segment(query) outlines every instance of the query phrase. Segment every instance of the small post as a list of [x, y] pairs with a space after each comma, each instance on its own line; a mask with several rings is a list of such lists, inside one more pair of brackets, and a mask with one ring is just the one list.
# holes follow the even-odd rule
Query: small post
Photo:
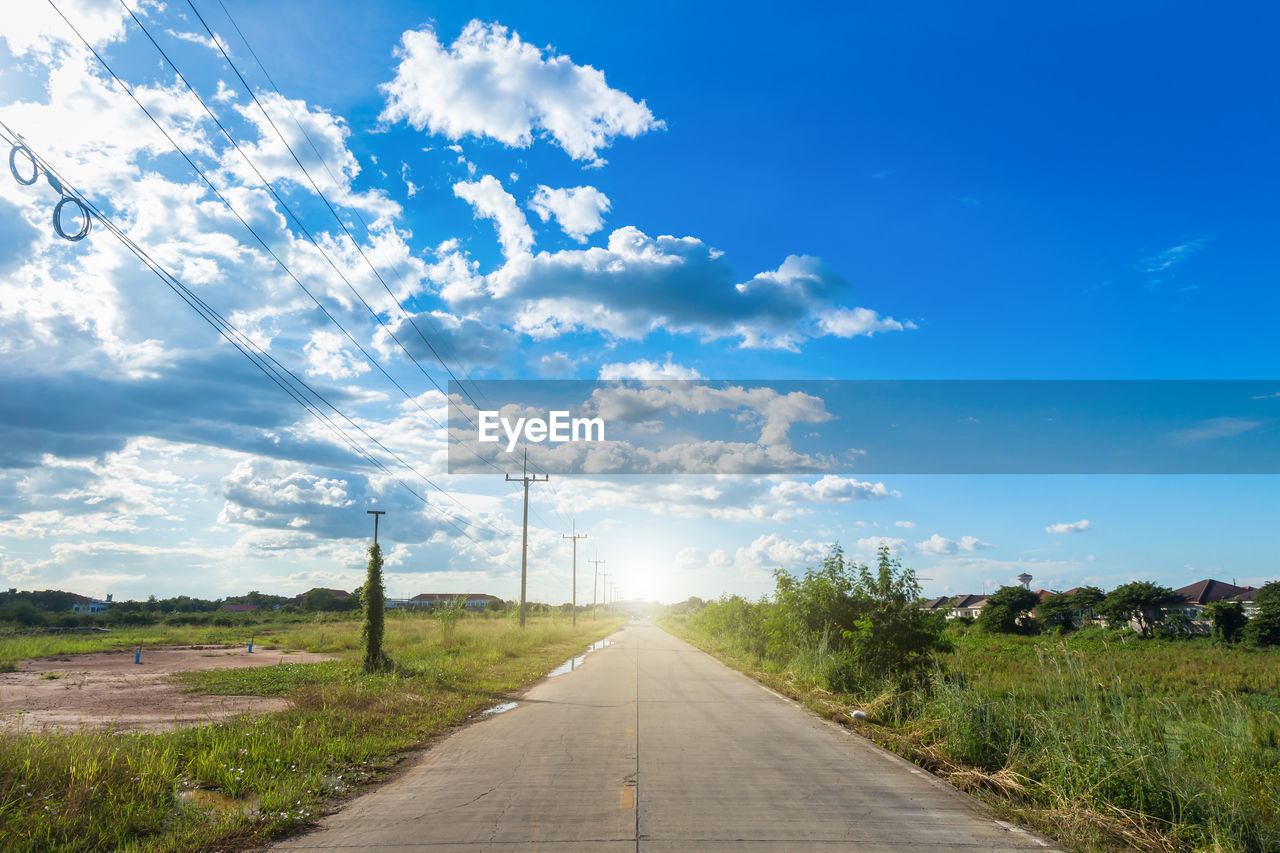
[[520, 607], [519, 615], [521, 629], [526, 626], [527, 550], [529, 483], [545, 482], [549, 481], [549, 475], [544, 475], [540, 478], [536, 475], [530, 477], [527, 472], [527, 448], [524, 453], [524, 462], [522, 478], [514, 478], [509, 475], [504, 475], [507, 482], [522, 482], [524, 495], [523, 510], [521, 572], [521, 584]]
[[384, 511], [379, 511], [371, 510], [366, 513], [374, 516], [375, 522], [374, 544], [378, 545], [378, 524], [380, 516], [387, 513]]
[[142, 664], [140, 659], [142, 647], [141, 641], [137, 650], [135, 653], [135, 664]]
[[248, 644], [248, 653], [251, 654], [253, 653], [254, 636], [251, 635], [251, 638]]
[[572, 529], [573, 531], [572, 535], [562, 535], [562, 539], [573, 539], [572, 578], [572, 624], [576, 629], [576, 547], [578, 539], [584, 539], [588, 538], [587, 534], [576, 534], [576, 520], [574, 520]]
[[597, 558], [588, 562], [592, 562], [594, 567], [593, 584], [593, 613], [592, 617], [593, 621], [597, 618], [597, 590], [600, 572], [598, 568], [600, 564], [606, 563], [606, 561], [598, 559], [598, 550], [597, 552]]

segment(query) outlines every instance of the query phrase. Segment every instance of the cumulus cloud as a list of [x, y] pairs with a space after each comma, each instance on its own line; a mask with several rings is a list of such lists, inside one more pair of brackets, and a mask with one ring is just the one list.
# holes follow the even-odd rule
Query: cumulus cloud
[[703, 378], [696, 369], [684, 366], [673, 362], [669, 353], [664, 363], [641, 358], [629, 363], [609, 363], [601, 366], [598, 376], [599, 380], [622, 380], [626, 379], [645, 380], [659, 380], [663, 379], [682, 380], [694, 380]]
[[857, 500], [883, 500], [891, 496], [898, 496], [898, 492], [887, 489], [883, 482], [872, 483], [835, 475], [826, 475], [815, 482], [786, 481], [776, 485], [772, 490], [772, 494], [776, 499], [787, 502], [842, 503]]
[[881, 536], [862, 537], [856, 541], [854, 548], [855, 553], [864, 557], [872, 556], [883, 547], [888, 547], [893, 554], [901, 554], [906, 548], [906, 540], [901, 538]]
[[484, 175], [478, 182], [458, 182], [453, 188], [454, 195], [471, 204], [477, 218], [486, 218], [493, 221], [505, 257], [509, 259], [529, 252], [534, 243], [534, 235], [523, 213], [519, 209], [513, 196], [504, 189], [499, 181], [491, 175]]
[[817, 320], [818, 327], [823, 333], [842, 338], [850, 338], [860, 336], [869, 337], [879, 332], [890, 331], [898, 331], [917, 328], [914, 322], [901, 322], [889, 317], [882, 317], [871, 309], [857, 307], [855, 308], [839, 308], [823, 313]]
[[456, 315], [445, 311], [427, 311], [403, 315], [374, 332], [374, 344], [385, 358], [403, 356], [402, 348], [425, 365], [435, 358], [437, 353], [451, 364], [463, 368], [492, 366], [500, 362], [514, 342], [514, 336], [508, 331], [473, 318]]
[[[440, 248], [430, 273], [439, 285], [441, 296], [457, 310], [491, 313], [536, 339], [547, 339], [583, 330], [603, 332], [618, 338], [639, 339], [659, 329], [673, 333], [698, 334], [709, 340], [736, 336], [744, 347], [798, 350], [800, 342], [810, 337], [839, 333], [852, 335], [853, 327], [822, 321], [852, 291], [849, 283], [818, 258], [789, 255], [777, 270], [762, 272], [741, 283], [720, 252], [694, 237], [650, 236], [630, 225], [611, 232], [606, 246], [514, 255], [502, 267], [482, 276], [454, 243]], [[880, 330], [908, 327], [889, 318], [878, 319]]]
[[959, 552], [973, 552], [998, 547], [991, 543], [984, 542], [974, 536], [963, 536], [959, 541], [948, 539], [935, 533], [929, 539], [915, 543], [915, 548], [919, 553], [939, 555], [944, 554], [953, 554]]
[[1046, 532], [1052, 534], [1057, 534], [1080, 533], [1090, 530], [1092, 526], [1088, 519], [1082, 519], [1082, 520], [1070, 523], [1057, 523], [1051, 524], [1045, 527]]
[[593, 187], [587, 186], [554, 189], [540, 184], [528, 205], [545, 224], [553, 216], [566, 235], [584, 244], [588, 236], [603, 229], [603, 215], [609, 211], [611, 204], [609, 199], [601, 192]]
[[633, 137], [664, 126], [643, 103], [607, 85], [604, 73], [590, 66], [579, 65], [550, 48], [540, 49], [523, 41], [518, 34], [501, 25], [472, 20], [453, 43], [446, 48], [432, 29], [404, 32], [397, 54], [399, 60], [394, 79], [381, 87], [387, 101], [380, 118], [386, 122], [402, 121], [453, 140], [469, 136], [491, 138], [512, 147], [529, 147], [536, 133], [544, 133], [573, 158], [596, 166], [603, 162], [598, 153], [619, 136]]

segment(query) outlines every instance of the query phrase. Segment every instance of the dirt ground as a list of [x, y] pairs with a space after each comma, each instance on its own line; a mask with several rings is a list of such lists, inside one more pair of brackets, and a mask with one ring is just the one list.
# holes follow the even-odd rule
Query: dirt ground
[[143, 649], [140, 665], [134, 662], [134, 650], [81, 654], [24, 661], [16, 672], [0, 674], [0, 732], [60, 730], [73, 730], [83, 726], [121, 731], [159, 731], [207, 723], [246, 712], [260, 713], [285, 708], [288, 700], [272, 697], [209, 696], [184, 692], [169, 676], [184, 671], [268, 666], [284, 662], [307, 663], [331, 659], [326, 655], [256, 647], [251, 655], [245, 646], [195, 646]]

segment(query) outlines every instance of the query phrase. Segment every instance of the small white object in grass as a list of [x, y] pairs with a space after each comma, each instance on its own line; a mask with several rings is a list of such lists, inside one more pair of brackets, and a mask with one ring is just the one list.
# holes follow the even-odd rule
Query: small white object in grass
[[861, 710], [854, 710], [851, 715], [852, 719], [859, 720], [865, 720], [868, 718], [866, 713]]

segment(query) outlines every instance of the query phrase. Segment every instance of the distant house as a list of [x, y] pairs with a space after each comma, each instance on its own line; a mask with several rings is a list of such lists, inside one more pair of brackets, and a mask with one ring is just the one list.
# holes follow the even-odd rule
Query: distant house
[[413, 596], [408, 602], [411, 607], [426, 609], [449, 603], [460, 598], [465, 599], [467, 610], [477, 612], [485, 610], [491, 601], [502, 601], [498, 597], [487, 594], [431, 593], [423, 593]]
[[274, 609], [278, 609], [282, 606], [286, 605], [301, 606], [302, 600], [306, 594], [318, 590], [325, 589], [332, 594], [335, 599], [342, 600], [350, 597], [351, 593], [347, 591], [339, 589], [313, 588], [306, 593], [300, 594], [276, 605]]
[[1250, 586], [1239, 586], [1212, 579], [1206, 579], [1181, 588], [1174, 591], [1170, 603], [1166, 608], [1167, 613], [1181, 613], [1193, 620], [1203, 619], [1203, 613], [1206, 606], [1217, 601], [1241, 601], [1247, 611], [1253, 609], [1252, 603], [1257, 590]]
[[107, 594], [105, 600], [92, 599], [88, 597], [76, 594], [74, 594], [75, 600], [72, 605], [73, 612], [95, 615], [105, 614], [109, 606], [112, 602], [112, 594]]
[[945, 612], [947, 620], [962, 617], [977, 618], [987, 599], [987, 595], [977, 595], [967, 594], [955, 596], [944, 596], [927, 601], [921, 604], [922, 609], [931, 612]]
[[236, 613], [256, 611], [260, 609], [258, 605], [250, 604], [225, 604], [218, 608], [220, 612]]

